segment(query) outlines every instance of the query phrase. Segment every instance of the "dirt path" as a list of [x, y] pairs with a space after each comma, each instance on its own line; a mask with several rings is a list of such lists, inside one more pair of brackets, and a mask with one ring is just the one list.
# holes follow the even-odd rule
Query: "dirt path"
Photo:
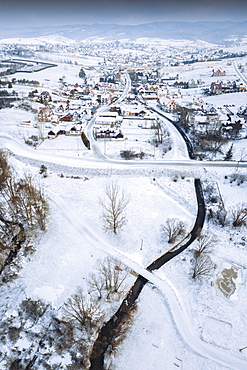
[[[139, 275], [137, 279], [124, 300], [118, 310], [106, 324], [102, 327], [94, 344], [90, 358], [91, 364], [90, 370], [104, 370], [104, 360], [105, 354], [110, 346], [112, 346], [117, 337], [122, 334], [125, 323], [129, 320], [132, 312], [134, 310], [136, 301], [143, 288], [148, 281], [147, 279]], [[192, 230], [190, 232], [188, 241], [174, 250], [171, 250], [162, 255], [147, 267], [148, 272], [158, 269], [166, 263], [186, 249], [198, 236], [204, 224], [206, 210], [202, 190], [200, 179], [195, 179], [195, 186], [198, 208], [196, 220]]]

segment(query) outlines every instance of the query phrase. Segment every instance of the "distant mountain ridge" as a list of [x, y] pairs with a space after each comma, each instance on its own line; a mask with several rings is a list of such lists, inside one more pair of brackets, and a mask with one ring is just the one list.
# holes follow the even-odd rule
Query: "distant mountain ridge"
[[134, 25], [102, 24], [96, 24], [88, 25], [84, 24], [80, 25], [49, 26], [39, 27], [27, 27], [15, 29], [9, 29], [0, 27], [0, 39], [11, 38], [25, 38], [45, 36], [56, 34], [79, 42], [89, 38], [101, 38], [107, 40], [136, 39], [146, 37], [150, 38], [173, 39], [182, 39], [195, 40], [200, 39], [209, 42], [218, 43], [222, 43], [231, 37], [240, 38], [247, 35], [247, 21], [242, 22], [224, 21], [215, 22], [215, 21], [188, 22], [176, 21], [169, 21], [167, 22], [157, 22]]

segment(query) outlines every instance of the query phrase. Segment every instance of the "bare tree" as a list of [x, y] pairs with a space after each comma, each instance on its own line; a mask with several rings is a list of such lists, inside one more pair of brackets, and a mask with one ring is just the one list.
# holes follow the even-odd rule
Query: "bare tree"
[[197, 239], [197, 245], [195, 249], [194, 250], [194, 254], [195, 258], [199, 257], [203, 254], [204, 255], [208, 254], [212, 252], [214, 248], [214, 246], [217, 241], [214, 235], [205, 234], [201, 234]]
[[244, 147], [243, 149], [241, 149], [240, 153], [240, 157], [239, 161], [242, 162], [247, 160], [247, 153]]
[[194, 119], [195, 111], [194, 109], [187, 108], [185, 107], [177, 106], [177, 108], [175, 112], [177, 114], [178, 118], [179, 121], [183, 128], [184, 128], [185, 132], [188, 132], [190, 129], [192, 125], [190, 124], [192, 123]]
[[102, 315], [100, 311], [99, 303], [93, 299], [90, 294], [85, 294], [81, 288], [78, 288], [76, 293], [72, 297], [68, 299], [63, 308], [66, 318], [75, 323], [76, 327], [81, 330], [85, 329], [86, 331], [90, 333], [92, 329], [96, 328], [98, 324], [102, 319]]
[[155, 128], [155, 132], [154, 143], [157, 144], [162, 144], [163, 142], [164, 131], [163, 130], [161, 125], [160, 120], [161, 119], [157, 118]]
[[218, 205], [208, 209], [208, 212], [207, 217], [209, 221], [210, 219], [213, 223], [218, 224], [224, 227], [225, 226], [226, 226], [228, 222], [227, 215], [227, 211], [222, 205]]
[[239, 204], [232, 210], [233, 225], [234, 227], [238, 227], [245, 226], [247, 222], [247, 204], [243, 203]]
[[205, 152], [211, 152], [214, 157], [218, 152], [222, 154], [221, 150], [223, 146], [228, 142], [228, 139], [223, 135], [221, 127], [222, 127], [221, 120], [220, 122], [219, 116], [215, 116], [208, 116], [206, 121], [210, 124], [206, 126], [205, 125], [206, 129], [202, 132], [197, 130], [194, 134], [194, 146], [197, 153], [201, 156], [205, 156]]
[[168, 238], [168, 243], [172, 244], [177, 241], [178, 238], [184, 236], [186, 231], [185, 229], [185, 225], [183, 221], [173, 218], [169, 218], [165, 221], [167, 222], [163, 225], [161, 225], [161, 232], [162, 236]]
[[90, 358], [91, 349], [98, 331], [102, 325], [104, 317], [100, 309], [99, 302], [93, 299], [90, 293], [84, 293], [82, 289], [79, 287], [76, 293], [70, 297], [64, 305], [63, 310], [64, 314], [63, 321], [69, 324], [73, 332], [72, 337], [77, 352], [76, 357], [79, 361], [81, 365], [83, 364], [85, 369], [89, 369], [90, 365], [89, 356]]
[[98, 276], [94, 274], [90, 274], [92, 275], [90, 276], [88, 282], [92, 292], [96, 292], [99, 300], [102, 299], [104, 292], [105, 287], [105, 283], [103, 279]]
[[11, 175], [11, 169], [8, 163], [7, 156], [7, 155], [4, 151], [0, 150], [0, 190], [6, 186], [6, 182], [7, 180]]
[[167, 153], [172, 147], [172, 140], [170, 136], [170, 134], [161, 124], [159, 119], [157, 119], [156, 124], [155, 124], [151, 127], [154, 129], [154, 133], [152, 141], [152, 142], [157, 148], [161, 143], [163, 148], [163, 153]]
[[105, 298], [109, 301], [110, 296], [116, 293], [120, 296], [125, 289], [125, 283], [126, 279], [129, 274], [129, 269], [117, 259], [110, 257], [106, 257], [103, 261], [99, 262], [98, 271], [98, 275], [92, 274], [89, 280], [89, 284], [92, 290], [92, 291], [96, 291], [100, 300], [106, 292]]
[[232, 143], [225, 155], [224, 160], [226, 161], [230, 161], [232, 159], [233, 155], [233, 143]]
[[27, 245], [28, 241], [33, 237], [38, 229], [44, 231], [46, 227], [46, 223], [49, 209], [48, 204], [43, 195], [42, 189], [36, 185], [34, 180], [31, 175], [27, 175], [22, 179], [16, 179], [11, 167], [8, 163], [6, 154], [0, 150], [0, 273], [1, 275], [6, 266], [13, 265], [15, 257], [23, 245]]
[[116, 235], [118, 231], [126, 224], [127, 220], [125, 214], [125, 210], [127, 206], [130, 201], [130, 196], [126, 194], [125, 190], [120, 188], [117, 182], [107, 183], [105, 190], [105, 198], [99, 198], [99, 204], [102, 206], [103, 210], [102, 218], [105, 230], [112, 230]]
[[237, 182], [235, 183], [239, 186], [245, 182], [246, 182], [247, 178], [247, 176], [246, 175], [239, 172], [237, 168], [230, 176], [229, 174], [229, 179], [230, 183], [232, 183]]
[[194, 263], [192, 278], [195, 279], [201, 278], [206, 276], [210, 276], [215, 266], [212, 261], [208, 254], [201, 254], [201, 255], [195, 258], [195, 265]]
[[121, 153], [120, 154], [121, 158], [123, 158], [127, 160], [129, 160], [137, 157], [137, 155], [135, 151], [131, 150], [123, 150], [119, 152]]
[[49, 306], [41, 300], [36, 301], [29, 298], [22, 301], [19, 307], [19, 316], [23, 326], [25, 325], [26, 321], [30, 320], [32, 326], [37, 323], [40, 318], [44, 315], [46, 311]]
[[40, 230], [45, 230], [46, 221], [48, 214], [49, 209], [48, 204], [44, 198], [43, 193], [41, 187], [34, 184], [34, 180], [31, 175], [27, 175], [22, 179], [16, 181], [13, 176], [6, 181], [6, 187], [2, 193], [8, 207], [9, 213], [13, 219], [26, 222], [30, 227], [37, 225], [42, 229]]

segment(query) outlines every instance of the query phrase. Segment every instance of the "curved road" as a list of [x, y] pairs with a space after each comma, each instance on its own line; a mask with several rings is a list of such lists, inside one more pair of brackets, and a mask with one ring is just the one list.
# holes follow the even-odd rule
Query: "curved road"
[[55, 203], [62, 211], [64, 215], [71, 223], [71, 227], [73, 227], [78, 231], [96, 248], [104, 251], [115, 258], [119, 259], [131, 269], [140, 275], [140, 278], [150, 282], [158, 288], [164, 297], [173, 320], [182, 338], [191, 350], [202, 356], [232, 369], [245, 370], [247, 367], [247, 362], [241, 358], [229, 353], [229, 351], [216, 347], [204, 342], [196, 336], [191, 326], [189, 318], [182, 302], [179, 297], [179, 293], [170, 280], [164, 277], [161, 279], [156, 274], [149, 271], [135, 261], [129, 258], [128, 255], [107, 243], [101, 239], [87, 226], [82, 223], [79, 213], [71, 208], [70, 204], [66, 203], [61, 197], [47, 189], [50, 195], [50, 201]]
[[[191, 328], [186, 312], [185, 312], [175, 288], [167, 279], [161, 280], [151, 272], [147, 270], [130, 259], [123, 253], [106, 244], [95, 236], [92, 231], [88, 230], [80, 222], [79, 218], [72, 213], [70, 207], [65, 205], [62, 199], [53, 194], [52, 199], [60, 207], [66, 212], [67, 217], [73, 220], [73, 224], [84, 232], [93, 244], [98, 248], [104, 249], [108, 253], [119, 258], [120, 254], [122, 260], [131, 268], [140, 274], [142, 278], [153, 283], [166, 297], [175, 323], [181, 335], [190, 348], [201, 355], [228, 367], [232, 369], [247, 369], [247, 362], [239, 357], [229, 354], [229, 352], [215, 347], [203, 342], [195, 336]], [[14, 153], [25, 157], [63, 165], [68, 165], [72, 167], [82, 167], [80, 166], [92, 167], [92, 161], [95, 168], [95, 159], [89, 158], [90, 159], [74, 158], [72, 162], [70, 157], [62, 156], [52, 156], [41, 151], [31, 149], [16, 139], [5, 133], [0, 133], [1, 140], [5, 146]], [[190, 160], [164, 161], [150, 161], [146, 162], [109, 160], [105, 158], [99, 150], [97, 154], [100, 160], [97, 163], [98, 168], [106, 168], [110, 165], [120, 165], [129, 166], [130, 168], [150, 166], [162, 166], [166, 165], [198, 167], [212, 167], [216, 166], [225, 167], [247, 167], [247, 163], [241, 162], [198, 162]], [[126, 84], [126, 88], [121, 98], [122, 100], [127, 93], [130, 85]], [[108, 109], [108, 107], [102, 107], [102, 111]], [[89, 123], [92, 127], [93, 122]], [[75, 217], [77, 221], [75, 224]]]
[[[112, 318], [107, 322], [104, 325], [101, 329], [95, 342], [93, 347], [90, 360], [91, 364], [90, 370], [104, 370], [104, 357], [109, 347], [111, 347], [115, 337], [115, 333], [118, 333], [123, 324], [122, 324], [131, 311], [135, 307], [135, 303], [139, 296], [143, 288], [148, 281], [143, 275], [139, 275], [137, 279], [119, 308]], [[189, 240], [183, 245], [182, 245], [175, 250], [166, 252], [147, 267], [147, 270], [151, 272], [158, 269], [173, 258], [185, 250], [198, 236], [204, 224], [206, 210], [200, 180], [195, 178], [195, 185], [198, 208], [197, 217], [193, 228], [188, 236]]]
[[243, 82], [247, 85], [247, 78], [242, 74], [238, 68], [237, 63], [238, 62], [234, 61], [234, 67], [237, 74]]
[[117, 160], [106, 158], [94, 142], [92, 148], [96, 150], [95, 153], [98, 159], [89, 157], [89, 158], [76, 157], [72, 158], [68, 156], [51, 154], [40, 149], [35, 150], [25, 144], [19, 139], [17, 139], [6, 133], [0, 132], [0, 141], [1, 147], [5, 148], [11, 151], [13, 154], [43, 162], [58, 164], [61, 166], [69, 166], [72, 168], [79, 168], [83, 167], [87, 168], [91, 168], [93, 163], [93, 168], [103, 168], [108, 169], [110, 164], [114, 168], [118, 168], [123, 166], [131, 168], [158, 167], [164, 168], [164, 166], [169, 166], [176, 167], [180, 166], [195, 169], [199, 167], [204, 168], [211, 167], [234, 168], [247, 168], [247, 162], [228, 161], [207, 161], [183, 160], [147, 160], [149, 161], [141, 160]]
[[[116, 313], [101, 329], [93, 348], [90, 360], [91, 360], [91, 370], [96, 370], [103, 369], [104, 355], [110, 345], [116, 329], [121, 323], [129, 309], [133, 306], [142, 289], [148, 280], [143, 274], [140, 274], [134, 285]], [[188, 241], [177, 249], [166, 253], [160, 257], [147, 267], [147, 271], [154, 271], [162, 266], [171, 259], [176, 256], [188, 247], [198, 236], [198, 231], [202, 229], [205, 217], [205, 207], [200, 180], [195, 180], [195, 184], [198, 206], [198, 212], [196, 220]], [[242, 369], [246, 367], [246, 362], [238, 359], [232, 359], [231, 355], [227, 361], [225, 353], [222, 357], [217, 349], [217, 358], [207, 353], [206, 357], [208, 357], [224, 365], [229, 365], [233, 368], [237, 368]], [[93, 119], [90, 124], [88, 130], [88, 134], [93, 143], [92, 145], [95, 150], [98, 157], [103, 160], [107, 160], [109, 162], [99, 149], [93, 137], [92, 132], [93, 126], [95, 119]], [[190, 158], [194, 159], [193, 150], [191, 144], [179, 129], [179, 127], [175, 126], [185, 140], [188, 152]], [[168, 118], [161, 113], [154, 109], [152, 109], [165, 119]], [[122, 100], [129, 90], [129, 85], [128, 88], [123, 95]], [[110, 163], [115, 163], [124, 162], [111, 160]], [[105, 338], [109, 338], [109, 342], [104, 341]], [[173, 305], [171, 310], [174, 310]]]

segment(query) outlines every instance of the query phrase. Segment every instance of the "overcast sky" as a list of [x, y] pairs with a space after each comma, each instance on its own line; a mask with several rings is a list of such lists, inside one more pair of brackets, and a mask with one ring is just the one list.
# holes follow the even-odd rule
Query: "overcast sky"
[[9, 27], [38, 26], [76, 24], [110, 23], [127, 24], [137, 24], [158, 21], [181, 20], [191, 21], [210, 20], [225, 20], [242, 21], [247, 20], [247, 0], [168, 0], [102, 0], [41, 0], [0, 0], [0, 27]]

